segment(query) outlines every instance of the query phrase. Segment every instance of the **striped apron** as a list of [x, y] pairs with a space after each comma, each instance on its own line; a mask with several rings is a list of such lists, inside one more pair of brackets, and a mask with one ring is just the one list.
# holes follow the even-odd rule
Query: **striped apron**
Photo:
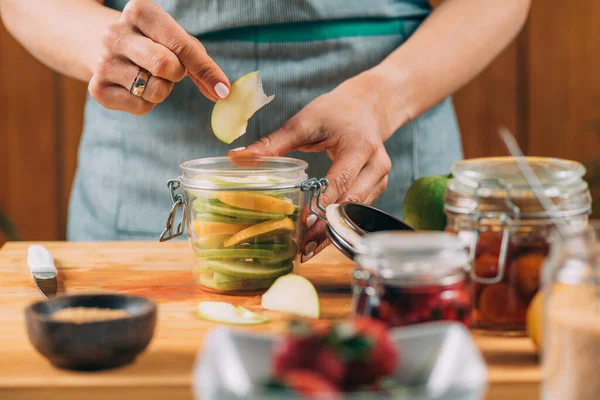
[[[78, 166], [69, 208], [68, 240], [156, 240], [163, 228], [172, 202], [165, 185], [168, 179], [178, 176], [178, 166], [186, 160], [225, 155], [230, 148], [247, 145], [274, 131], [313, 99], [331, 90], [345, 80], [376, 65], [405, 41], [431, 12], [426, 0], [157, 0], [159, 4], [176, 19], [185, 30], [202, 41], [208, 52], [232, 81], [251, 71], [260, 70], [266, 94], [275, 94], [275, 100], [251, 118], [247, 133], [230, 146], [218, 141], [211, 131], [210, 119], [213, 103], [204, 98], [188, 78], [177, 84], [169, 98], [147, 115], [140, 117], [104, 108], [92, 98], [87, 98], [84, 129], [79, 151]], [[448, 173], [451, 164], [462, 157], [459, 132], [451, 100], [446, 99], [417, 119], [400, 128], [385, 144], [392, 163], [388, 187], [375, 206], [401, 217], [402, 203], [407, 187], [419, 176]], [[309, 162], [308, 176], [324, 177], [331, 163], [325, 153], [293, 153], [289, 155]], [[107, 0], [104, 5], [121, 11], [127, 0]]]

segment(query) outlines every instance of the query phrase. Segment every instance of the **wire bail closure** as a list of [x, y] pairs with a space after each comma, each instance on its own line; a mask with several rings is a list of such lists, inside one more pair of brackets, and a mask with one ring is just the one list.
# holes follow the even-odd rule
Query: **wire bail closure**
[[[166, 227], [163, 231], [159, 239], [160, 242], [164, 242], [173, 239], [182, 235], [185, 231], [186, 211], [184, 204], [184, 193], [177, 193], [177, 191], [181, 186], [179, 179], [172, 179], [167, 182], [167, 186], [170, 191], [173, 204], [166, 222]], [[183, 212], [179, 223], [175, 226], [175, 219], [177, 214], [177, 210], [183, 206]]]
[[[511, 187], [498, 179], [482, 180], [478, 185], [475, 194], [477, 203], [473, 210], [474, 214], [474, 220], [476, 226], [473, 239], [471, 243], [469, 254], [469, 264], [471, 267], [470, 276], [475, 282], [483, 284], [493, 284], [498, 283], [503, 279], [512, 229], [520, 218], [520, 208], [514, 204], [510, 198], [510, 193]], [[504, 202], [510, 211], [509, 213], [503, 213], [498, 217], [502, 227], [502, 236], [496, 276], [488, 278], [477, 276], [475, 268], [475, 256], [478, 240], [481, 233], [489, 229], [482, 229], [480, 222], [486, 217], [486, 214], [478, 210], [479, 204], [479, 190], [484, 187], [497, 186], [505, 190], [505, 195]]]
[[[313, 214], [323, 221], [327, 222], [326, 214], [326, 209], [321, 205], [320, 201], [321, 195], [325, 192], [329, 185], [328, 179], [324, 178], [319, 179], [315, 178], [310, 178], [310, 179], [303, 181], [300, 186], [301, 190], [309, 192], [309, 209], [311, 212]], [[314, 202], [318, 210], [314, 210], [313, 200], [316, 192], [316, 201]]]

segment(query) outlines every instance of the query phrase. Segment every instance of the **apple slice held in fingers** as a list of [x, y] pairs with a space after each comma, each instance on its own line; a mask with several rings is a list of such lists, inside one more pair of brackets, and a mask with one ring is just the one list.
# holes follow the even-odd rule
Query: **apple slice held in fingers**
[[246, 132], [248, 121], [258, 110], [273, 100], [274, 96], [266, 96], [263, 89], [262, 82], [258, 70], [241, 77], [232, 84], [230, 94], [224, 99], [218, 101], [214, 107], [211, 118], [211, 123], [215, 136], [224, 143], [230, 144]]

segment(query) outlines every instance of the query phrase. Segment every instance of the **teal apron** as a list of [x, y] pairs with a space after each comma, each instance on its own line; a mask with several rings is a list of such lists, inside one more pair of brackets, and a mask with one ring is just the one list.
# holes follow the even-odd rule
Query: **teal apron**
[[[404, 42], [430, 12], [427, 0], [179, 0], [159, 0], [159, 4], [166, 10], [191, 34], [199, 38], [209, 53], [232, 81], [249, 72], [260, 69], [266, 94], [275, 94], [275, 100], [251, 118], [247, 133], [230, 146], [218, 141], [212, 133], [209, 117], [214, 103], [205, 99], [188, 78], [177, 84], [169, 98], [147, 115], [138, 117], [122, 112], [107, 110], [90, 97], [86, 102], [84, 130], [80, 146], [78, 167], [69, 209], [68, 240], [156, 240], [163, 228], [172, 202], [165, 185], [168, 179], [178, 176], [178, 166], [186, 160], [225, 155], [231, 147], [245, 146], [274, 131], [313, 99], [331, 90], [345, 80], [376, 65]], [[451, 164], [462, 157], [459, 132], [450, 98], [446, 99], [416, 120], [400, 128], [385, 144], [393, 164], [388, 187], [375, 205], [400, 217], [403, 198], [410, 183], [419, 176], [448, 173]], [[324, 177], [331, 164], [325, 153], [290, 153], [309, 162], [308, 176]], [[107, 0], [106, 6], [122, 10], [126, 0]]]

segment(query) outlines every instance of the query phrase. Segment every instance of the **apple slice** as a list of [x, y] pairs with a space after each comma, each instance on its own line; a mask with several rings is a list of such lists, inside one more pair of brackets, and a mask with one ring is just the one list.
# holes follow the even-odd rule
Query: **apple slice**
[[223, 142], [229, 144], [246, 132], [248, 121], [259, 109], [273, 100], [274, 96], [266, 96], [262, 86], [262, 81], [257, 70], [241, 77], [232, 84], [230, 93], [228, 97], [217, 102], [214, 107], [211, 117], [211, 122], [212, 128], [216, 137]]
[[204, 301], [199, 303], [198, 308], [198, 313], [199, 317], [205, 320], [213, 322], [229, 324], [243, 325], [262, 324], [268, 322], [268, 318], [245, 308], [240, 306], [235, 307], [231, 304], [223, 302]]
[[266, 309], [274, 311], [278, 311], [297, 315], [312, 318], [319, 318], [320, 314], [320, 310], [319, 297], [315, 288], [311, 282], [302, 276], [289, 274], [278, 278], [262, 297], [261, 306]]

